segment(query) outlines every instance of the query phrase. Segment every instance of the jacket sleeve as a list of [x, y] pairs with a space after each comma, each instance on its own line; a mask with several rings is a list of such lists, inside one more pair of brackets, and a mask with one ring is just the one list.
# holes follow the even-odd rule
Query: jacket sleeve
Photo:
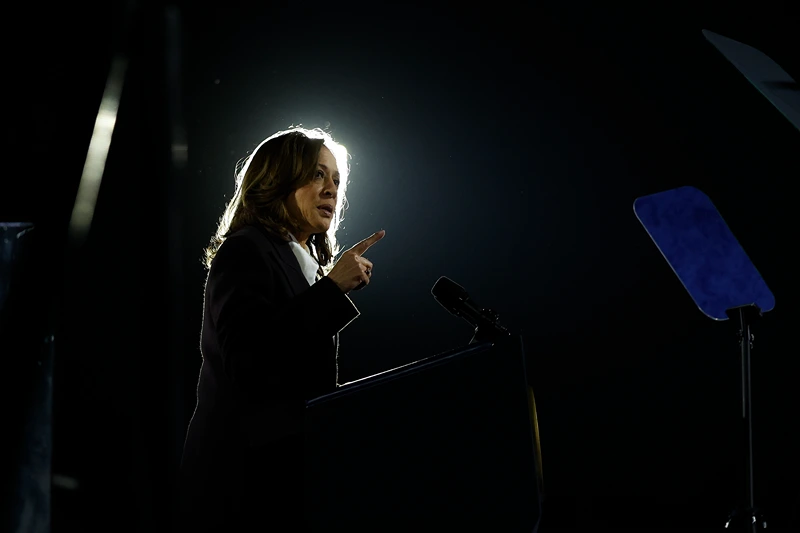
[[322, 342], [327, 342], [360, 314], [350, 300], [330, 278], [324, 277], [306, 290], [283, 304], [275, 303], [275, 287], [283, 274], [273, 257], [265, 256], [254, 241], [244, 237], [230, 237], [219, 249], [207, 281], [206, 298], [210, 298], [211, 322], [216, 331], [224, 371], [238, 388], [250, 392], [271, 390], [277, 392], [295, 389], [309, 368], [325, 363], [317, 359], [329, 356], [316, 350], [300, 349], [304, 346], [320, 346]]

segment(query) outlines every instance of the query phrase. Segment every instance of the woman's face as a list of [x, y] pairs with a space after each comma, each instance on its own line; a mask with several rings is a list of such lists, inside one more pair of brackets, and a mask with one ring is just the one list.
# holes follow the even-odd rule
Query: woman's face
[[307, 184], [295, 190], [288, 198], [287, 207], [293, 218], [298, 221], [299, 227], [294, 230], [295, 238], [301, 243], [305, 243], [312, 234], [327, 232], [331, 225], [336, 206], [337, 191], [340, 181], [340, 176], [335, 158], [327, 147], [322, 146], [313, 179]]

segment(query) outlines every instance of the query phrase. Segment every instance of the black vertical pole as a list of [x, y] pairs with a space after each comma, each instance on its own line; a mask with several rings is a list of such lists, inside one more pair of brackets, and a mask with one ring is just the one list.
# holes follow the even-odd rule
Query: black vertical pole
[[146, 281], [153, 287], [143, 307], [148, 325], [143, 334], [153, 341], [150, 356], [156, 363], [142, 378], [141, 388], [144, 393], [141, 408], [148, 423], [145, 436], [148, 473], [147, 488], [153, 515], [144, 517], [151, 531], [176, 531], [173, 523], [177, 492], [177, 479], [184, 436], [182, 375], [185, 289], [183, 266], [185, 173], [187, 158], [187, 141], [182, 115], [183, 41], [180, 9], [170, 2], [157, 2], [148, 5], [145, 42], [146, 78], [142, 81], [147, 107], [143, 110], [149, 130], [145, 142], [152, 159], [152, 171], [147, 174], [143, 185], [152, 191], [151, 214], [144, 229], [152, 246], [152, 277]]
[[[752, 343], [753, 339], [750, 324], [747, 318], [745, 310], [740, 308], [738, 311], [740, 328], [740, 336], [739, 340], [741, 352], [742, 372], [742, 387], [743, 421], [745, 429], [745, 455], [746, 459], [745, 486], [745, 501], [749, 509], [755, 509], [754, 496], [753, 452], [751, 377], [751, 365], [750, 360]], [[753, 521], [751, 528], [754, 533], [757, 527]]]
[[185, 216], [184, 200], [185, 174], [188, 161], [188, 143], [183, 117], [182, 93], [183, 61], [183, 41], [180, 10], [175, 5], [167, 5], [165, 12], [165, 47], [166, 113], [169, 150], [166, 215], [167, 227], [167, 254], [169, 269], [167, 275], [170, 314], [168, 318], [169, 344], [169, 400], [171, 409], [168, 421], [168, 437], [171, 448], [168, 455], [170, 463], [172, 501], [177, 502], [177, 475], [181, 457], [185, 432], [183, 424], [183, 381], [182, 376], [184, 317], [184, 287], [183, 252], [185, 240], [183, 223]]
[[737, 333], [740, 351], [743, 437], [745, 459], [744, 494], [744, 509], [733, 512], [729, 518], [726, 528], [740, 530], [745, 530], [753, 533], [766, 528], [766, 521], [755, 506], [754, 487], [753, 430], [751, 377], [751, 353], [754, 337], [751, 330], [753, 323], [761, 316], [761, 312], [757, 305], [752, 304], [728, 309], [727, 313], [729, 318], [738, 322]]

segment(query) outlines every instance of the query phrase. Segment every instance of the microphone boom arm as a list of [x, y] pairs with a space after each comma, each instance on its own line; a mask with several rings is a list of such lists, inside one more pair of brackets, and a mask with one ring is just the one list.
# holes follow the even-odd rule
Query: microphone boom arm
[[481, 319], [475, 329], [470, 344], [478, 342], [494, 342], [502, 337], [511, 335], [509, 330], [498, 322], [499, 315], [491, 309], [481, 309]]

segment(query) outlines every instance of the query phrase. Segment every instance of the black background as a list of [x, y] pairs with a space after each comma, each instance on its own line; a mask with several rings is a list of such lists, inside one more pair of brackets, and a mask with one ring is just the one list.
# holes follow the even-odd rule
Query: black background
[[[542, 530], [596, 527], [718, 528], [741, 499], [742, 461], [738, 353], [733, 323], [711, 321], [698, 310], [634, 216], [631, 203], [638, 196], [690, 184], [710, 195], [776, 296], [776, 308], [758, 325], [753, 359], [756, 498], [774, 528], [798, 527], [798, 393], [796, 214], [798, 132], [700, 33], [704, 28], [759, 48], [798, 79], [796, 21], [783, 3], [743, 2], [735, 7], [700, 4], [679, 9], [669, 4], [617, 7], [560, 3], [426, 6], [332, 3], [289, 8], [262, 3], [227, 2], [223, 5], [143, 5], [127, 20], [122, 5], [12, 8], [8, 20], [25, 31], [7, 37], [7, 129], [13, 142], [0, 200], [0, 221], [33, 221], [37, 226], [36, 253], [27, 271], [38, 287], [29, 322], [35, 331], [56, 330], [54, 473], [79, 480], [78, 490], [53, 489], [53, 531], [152, 531], [167, 528], [183, 435], [194, 405], [204, 273], [199, 259], [232, 190], [234, 165], [268, 135], [292, 125], [326, 128], [352, 152], [348, 207], [339, 237], [345, 248], [383, 227], [388, 235], [367, 254], [376, 265], [372, 285], [352, 298], [363, 314], [341, 334], [343, 379], [356, 379], [467, 343], [472, 333], [468, 324], [449, 315], [430, 296], [431, 285], [444, 274], [464, 286], [477, 303], [498, 310], [504, 323], [527, 339], [530, 379], [536, 390], [548, 501]], [[119, 52], [131, 59], [112, 145], [89, 239], [76, 250], [66, 245], [67, 225], [111, 59]], [[174, 131], [185, 132], [189, 160], [183, 168], [169, 166]], [[46, 318], [52, 302], [58, 304], [55, 325]]]

